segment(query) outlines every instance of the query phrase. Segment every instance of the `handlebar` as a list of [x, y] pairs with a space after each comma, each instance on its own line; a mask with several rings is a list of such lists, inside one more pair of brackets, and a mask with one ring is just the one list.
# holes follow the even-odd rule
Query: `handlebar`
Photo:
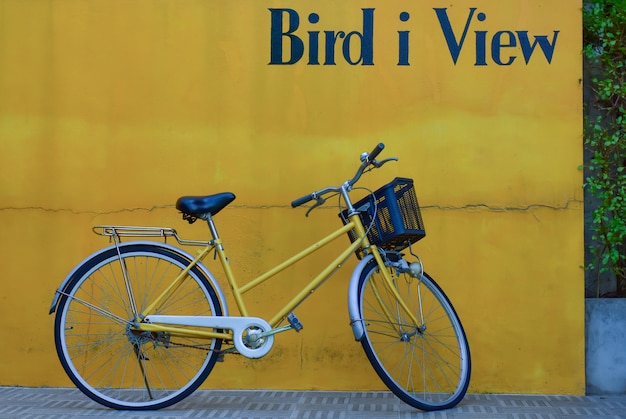
[[386, 159], [380, 162], [375, 159], [381, 153], [385, 146], [383, 143], [378, 143], [370, 153], [363, 153], [360, 158], [362, 162], [353, 178], [347, 181], [344, 185], [337, 187], [330, 187], [317, 191], [294, 200], [291, 204], [292, 208], [295, 208], [313, 200], [317, 201], [316, 206], [321, 205], [324, 201], [323, 195], [333, 192], [337, 193], [341, 191], [342, 187], [346, 187], [347, 191], [351, 190], [352, 186], [358, 181], [366, 169], [370, 166], [377, 168], [381, 167], [385, 163], [392, 160], [397, 160], [397, 157]]
[[371, 164], [384, 148], [386, 146], [382, 143], [379, 143], [367, 157], [368, 163], [369, 164]]
[[314, 199], [313, 196], [313, 194], [309, 194], [309, 195], [304, 196], [293, 201], [292, 202], [291, 204], [292, 208], [295, 208], [308, 202]]

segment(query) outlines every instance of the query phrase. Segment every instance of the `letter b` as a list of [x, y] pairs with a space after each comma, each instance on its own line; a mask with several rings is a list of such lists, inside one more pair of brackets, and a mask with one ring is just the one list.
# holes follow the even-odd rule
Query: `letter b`
[[[303, 55], [304, 51], [304, 42], [297, 36], [293, 34], [299, 28], [299, 15], [294, 9], [277, 9], [269, 8], [271, 15], [270, 65], [288, 65], [293, 64], [299, 61]], [[283, 37], [288, 39], [290, 47], [290, 56], [288, 62], [283, 59]], [[283, 27], [283, 15], [288, 14], [288, 27], [286, 32]]]

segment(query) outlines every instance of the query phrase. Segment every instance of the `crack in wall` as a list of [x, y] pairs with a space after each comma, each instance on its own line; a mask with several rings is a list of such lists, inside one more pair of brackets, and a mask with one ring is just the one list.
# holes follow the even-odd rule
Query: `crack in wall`
[[[518, 211], [520, 212], [529, 211], [533, 209], [567, 210], [572, 208], [573, 204], [583, 204], [583, 200], [572, 198], [561, 205], [553, 205], [541, 203], [534, 203], [518, 206], [496, 206], [485, 203], [474, 203], [457, 206], [432, 204], [420, 205], [420, 209], [433, 209], [445, 211], [457, 211], [477, 209], [484, 209], [489, 211], [498, 212]], [[230, 208], [245, 209], [259, 209], [286, 208], [291, 209], [291, 205], [266, 205], [262, 206], [242, 205], [231, 205]], [[335, 205], [328, 205], [317, 209], [328, 210], [333, 210], [337, 211], [345, 209], [345, 207], [341, 208]], [[308, 208], [303, 205], [303, 209]]]
[[529, 211], [533, 209], [567, 210], [571, 208], [572, 204], [582, 204], [583, 200], [571, 198], [562, 205], [552, 205], [540, 203], [536, 203], [520, 206], [493, 206], [484, 203], [468, 204], [460, 206], [420, 205], [420, 209], [458, 210], [485, 209], [495, 212], [502, 212], [515, 211], [522, 212]]
[[173, 208], [175, 205], [156, 205], [151, 207], [144, 207], [124, 208], [107, 211], [83, 210], [78, 210], [67, 208], [48, 208], [40, 206], [9, 207], [0, 207], [0, 211], [37, 211], [57, 213], [62, 213], [67, 212], [76, 215], [103, 215], [143, 211], [149, 212], [160, 209]]
[[[485, 203], [474, 203], [457, 206], [447, 205], [429, 204], [420, 206], [421, 210], [430, 209], [434, 209], [444, 211], [458, 211], [480, 209], [496, 212], [523, 212], [538, 209], [567, 210], [571, 208], [573, 204], [582, 204], [583, 200], [571, 198], [562, 205], [554, 205], [539, 203], [534, 203], [518, 206], [496, 206]], [[106, 211], [84, 210], [77, 210], [69, 208], [50, 208], [39, 206], [9, 207], [0, 207], [0, 211], [37, 211], [57, 213], [62, 213], [66, 212], [76, 215], [105, 215], [127, 213], [141, 211], [150, 212], [162, 209], [174, 209], [173, 203], [166, 205], [155, 205], [151, 207], [143, 207], [123, 208]], [[290, 205], [241, 205], [233, 204], [228, 207], [232, 209], [292, 209]], [[337, 206], [326, 206], [317, 209], [338, 211], [341, 209]], [[302, 207], [303, 210], [308, 207]]]

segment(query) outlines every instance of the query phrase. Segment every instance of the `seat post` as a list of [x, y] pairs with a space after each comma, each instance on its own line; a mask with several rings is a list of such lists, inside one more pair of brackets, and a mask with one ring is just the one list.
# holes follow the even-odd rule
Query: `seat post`
[[219, 237], [216, 228], [215, 224], [210, 213], [206, 213], [208, 214], [205, 214], [206, 220], [208, 224], [213, 240], [217, 240]]

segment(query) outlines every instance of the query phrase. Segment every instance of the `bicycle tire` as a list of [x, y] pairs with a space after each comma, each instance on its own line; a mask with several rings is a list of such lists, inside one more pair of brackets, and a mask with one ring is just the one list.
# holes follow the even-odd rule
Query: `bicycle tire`
[[[54, 330], [56, 350], [64, 370], [75, 385], [92, 400], [110, 408], [128, 410], [155, 410], [175, 404], [188, 396], [202, 384], [215, 365], [222, 343], [220, 339], [203, 340], [179, 336], [173, 336], [160, 332], [136, 332], [130, 327], [135, 318], [124, 278], [122, 266], [126, 267], [126, 276], [130, 282], [136, 305], [140, 313], [191, 261], [174, 251], [156, 245], [144, 244], [128, 244], [119, 247], [120, 255], [114, 247], [85, 261], [75, 272], [59, 301]], [[222, 316], [222, 308], [213, 286], [197, 266], [191, 269], [185, 281], [157, 312], [163, 314]]]
[[466, 335], [458, 316], [446, 295], [431, 277], [424, 273], [423, 278], [419, 280], [405, 273], [397, 275], [395, 271], [390, 270], [397, 289], [409, 308], [424, 325], [415, 325], [399, 306], [396, 298], [383, 283], [384, 278], [374, 260], [366, 265], [361, 273], [357, 290], [359, 310], [365, 332], [361, 341], [364, 351], [377, 374], [391, 391], [402, 400], [413, 407], [427, 411], [441, 410], [453, 407], [463, 399], [469, 385], [471, 372], [470, 350]]

